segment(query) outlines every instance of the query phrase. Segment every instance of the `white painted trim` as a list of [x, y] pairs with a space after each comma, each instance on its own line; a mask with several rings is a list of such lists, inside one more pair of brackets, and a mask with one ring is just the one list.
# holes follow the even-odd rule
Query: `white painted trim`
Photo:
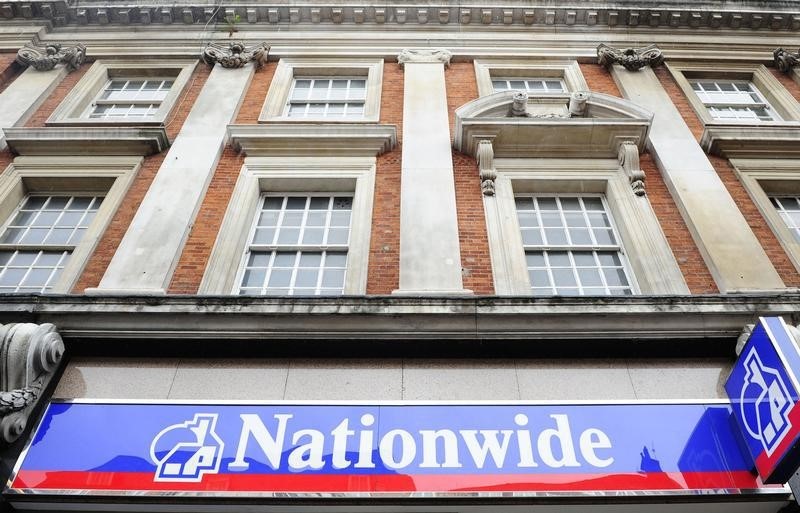
[[7, 222], [11, 214], [28, 192], [79, 193], [83, 192], [102, 193], [105, 197], [95, 217], [80, 242], [74, 249], [58, 281], [52, 289], [52, 293], [70, 293], [114, 214], [125, 196], [142, 162], [142, 157], [94, 157], [18, 157], [0, 176], [0, 221]]
[[647, 198], [635, 195], [625, 173], [616, 160], [606, 159], [494, 159], [498, 177], [495, 182], [495, 196], [484, 196], [484, 204], [496, 295], [531, 295], [521, 235], [514, 200], [514, 192], [604, 193], [631, 269], [634, 291], [643, 294], [690, 294], [683, 276]]
[[492, 82], [492, 77], [549, 78], [558, 78], [563, 79], [568, 93], [579, 91], [588, 91], [589, 88], [583, 76], [577, 61], [560, 59], [554, 60], [505, 59], [474, 59], [474, 64], [479, 96], [484, 96], [494, 93]]
[[[47, 125], [63, 124], [100, 126], [115, 125], [142, 125], [163, 124], [189, 80], [198, 60], [150, 60], [138, 58], [123, 61], [105, 60], [97, 60], [53, 112], [46, 122]], [[155, 115], [149, 118], [124, 120], [116, 119], [88, 119], [87, 110], [94, 100], [102, 91], [108, 80], [115, 75], [136, 76], [173, 77], [175, 82]]]
[[[784, 125], [788, 122], [795, 122], [800, 121], [800, 105], [764, 65], [755, 63], [740, 63], [675, 61], [669, 60], [666, 65], [697, 115], [704, 124], [728, 124], [736, 126], [749, 125], [763, 126], [767, 127], [773, 124]], [[730, 121], [723, 121], [712, 118], [704, 104], [692, 89], [687, 73], [693, 78], [708, 78], [750, 80], [782, 119], [771, 122], [760, 122], [754, 123]]]
[[235, 294], [237, 289], [236, 278], [247, 243], [247, 235], [262, 192], [352, 191], [354, 195], [351, 228], [344, 295], [364, 295], [366, 291], [376, 161], [374, 157], [331, 158], [333, 157], [247, 157], [237, 181], [199, 289], [199, 294]]
[[[313, 58], [283, 57], [279, 62], [274, 74], [258, 122], [271, 122], [276, 121], [292, 123], [306, 123], [314, 121], [329, 123], [341, 122], [346, 123], [363, 122], [374, 123], [379, 121], [383, 71], [383, 60], [371, 58], [332, 58], [328, 59]], [[301, 76], [319, 76], [324, 77], [337, 76], [365, 76], [367, 80], [365, 101], [363, 118], [359, 119], [301, 118], [292, 118], [285, 116], [285, 108], [294, 78]]]
[[800, 243], [772, 205], [768, 197], [768, 193], [786, 193], [800, 195], [800, 159], [731, 159], [730, 162], [737, 176], [773, 232], [795, 267], [800, 272]]

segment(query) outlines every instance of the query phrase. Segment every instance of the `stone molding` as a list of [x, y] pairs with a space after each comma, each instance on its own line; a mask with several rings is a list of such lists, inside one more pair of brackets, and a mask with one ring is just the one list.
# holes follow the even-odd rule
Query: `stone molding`
[[253, 62], [257, 68], [267, 61], [270, 47], [265, 43], [247, 47], [240, 41], [235, 41], [226, 46], [221, 44], [211, 42], [204, 49], [201, 54], [201, 59], [207, 64], [211, 66], [218, 64], [225, 68], [242, 68], [245, 64]]
[[53, 324], [8, 323], [0, 326], [0, 367], [4, 371], [0, 376], [0, 433], [3, 442], [12, 443], [17, 440], [26, 427], [29, 417], [41, 395], [52, 377], [64, 353], [64, 345], [60, 335]]
[[488, 196], [493, 196], [495, 192], [494, 180], [498, 177], [493, 163], [494, 155], [491, 140], [482, 140], [478, 142], [477, 156], [482, 193]]
[[165, 127], [46, 127], [40, 128], [20, 127], [4, 128], [5, 137], [9, 147], [16, 155], [31, 155], [35, 156], [58, 155], [146, 156], [162, 152], [169, 148], [170, 144]]
[[231, 143], [236, 150], [249, 156], [364, 156], [373, 157], [392, 150], [397, 144], [396, 126], [391, 125], [354, 124], [270, 123], [255, 125], [228, 125], [228, 135]]
[[407, 63], [441, 63], [445, 65], [445, 67], [449, 66], [452, 55], [447, 49], [404, 49], [398, 56], [398, 62], [402, 67]]
[[614, 48], [605, 44], [600, 44], [597, 48], [598, 64], [607, 68], [614, 64], [619, 64], [629, 71], [637, 71], [646, 66], [656, 67], [662, 64], [664, 60], [663, 54], [657, 45], [653, 44], [639, 48], [630, 48], [620, 49]]
[[800, 125], [795, 123], [789, 124], [762, 126], [747, 124], [738, 126], [731, 124], [710, 124], [706, 124], [700, 142], [701, 147], [709, 154], [729, 158], [800, 158]]
[[800, 52], [796, 53], [791, 53], [781, 48], [777, 48], [773, 53], [775, 67], [784, 73], [789, 73], [800, 61]]
[[47, 71], [51, 70], [58, 64], [63, 64], [68, 70], [72, 71], [78, 69], [85, 59], [86, 55], [86, 46], [80, 43], [73, 46], [64, 47], [59, 43], [50, 43], [43, 45], [36, 45], [32, 43], [27, 43], [17, 53], [16, 61], [23, 66], [29, 66], [38, 71]]
[[567, 27], [611, 27], [686, 29], [740, 29], [793, 31], [800, 29], [800, 14], [790, 8], [752, 8], [749, 4], [738, 7], [721, 7], [718, 2], [702, 5], [698, 2], [689, 8], [687, 3], [663, 4], [650, 8], [633, 3], [629, 6], [604, 2], [586, 2], [576, 5], [560, 6], [541, 0], [530, 2], [510, 2], [502, 6], [486, 6], [433, 5], [417, 0], [399, 5], [362, 6], [358, 5], [294, 3], [289, 5], [248, 3], [217, 9], [207, 4], [189, 1], [179, 1], [169, 5], [114, 5], [107, 2], [80, 2], [37, 0], [22, 2], [6, 0], [0, 3], [0, 15], [6, 19], [47, 20], [56, 26], [75, 25], [121, 26], [134, 25], [145, 26], [153, 24], [176, 25], [223, 23], [228, 16], [240, 16], [242, 24], [267, 23], [271, 25], [323, 24], [370, 25], [423, 25], [427, 27], [470, 26]]

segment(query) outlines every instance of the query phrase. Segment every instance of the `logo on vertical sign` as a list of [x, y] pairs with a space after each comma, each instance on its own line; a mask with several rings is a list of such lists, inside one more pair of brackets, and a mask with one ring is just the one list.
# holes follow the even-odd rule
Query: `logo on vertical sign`
[[214, 414], [199, 413], [194, 416], [193, 420], [169, 426], [157, 434], [151, 445], [150, 456], [157, 465], [157, 469], [154, 480], [169, 482], [199, 482], [205, 474], [214, 474], [219, 472], [224, 444], [215, 431], [218, 415]]
[[789, 413], [794, 406], [790, 399], [787, 386], [777, 369], [771, 368], [764, 365], [756, 349], [752, 348], [747, 354], [744, 365], [746, 369], [745, 377], [740, 396], [741, 400], [740, 404], [741, 414], [747, 432], [754, 438], [760, 441], [767, 455], [771, 456], [774, 451], [792, 427], [789, 417]]

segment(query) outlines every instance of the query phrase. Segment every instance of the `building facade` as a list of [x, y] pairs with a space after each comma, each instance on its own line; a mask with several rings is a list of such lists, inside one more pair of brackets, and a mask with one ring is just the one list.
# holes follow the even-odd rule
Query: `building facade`
[[[14, 467], [50, 400], [77, 402], [408, 406], [726, 403], [723, 385], [749, 328], [761, 316], [781, 316], [790, 325], [800, 324], [800, 2], [595, 2], [519, 1], [456, 4], [415, 1], [362, 5], [332, 1], [200, 3], [192, 0], [149, 2], [0, 0], [0, 336], [2, 337], [3, 476], [13, 478]], [[793, 510], [791, 492], [782, 486], [692, 486], [685, 483], [667, 491], [647, 487], [597, 489], [537, 485], [503, 494], [456, 487], [400, 489], [393, 493], [358, 486], [326, 493], [139, 494], [134, 487], [98, 484], [91, 492], [5, 490], [3, 506], [9, 510], [253, 511], [481, 511], [490, 508], [534, 510], [768, 511]], [[658, 443], [644, 448], [639, 476], [647, 475], [645, 452], [658, 459]]]

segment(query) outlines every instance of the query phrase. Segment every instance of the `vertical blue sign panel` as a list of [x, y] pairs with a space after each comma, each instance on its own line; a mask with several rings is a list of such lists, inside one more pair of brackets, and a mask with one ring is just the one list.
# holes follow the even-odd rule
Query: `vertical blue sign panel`
[[733, 411], [749, 453], [761, 477], [768, 483], [785, 483], [800, 465], [800, 390], [797, 375], [800, 370], [800, 352], [788, 327], [780, 317], [760, 318], [744, 347], [725, 385], [726, 391], [732, 403]]

